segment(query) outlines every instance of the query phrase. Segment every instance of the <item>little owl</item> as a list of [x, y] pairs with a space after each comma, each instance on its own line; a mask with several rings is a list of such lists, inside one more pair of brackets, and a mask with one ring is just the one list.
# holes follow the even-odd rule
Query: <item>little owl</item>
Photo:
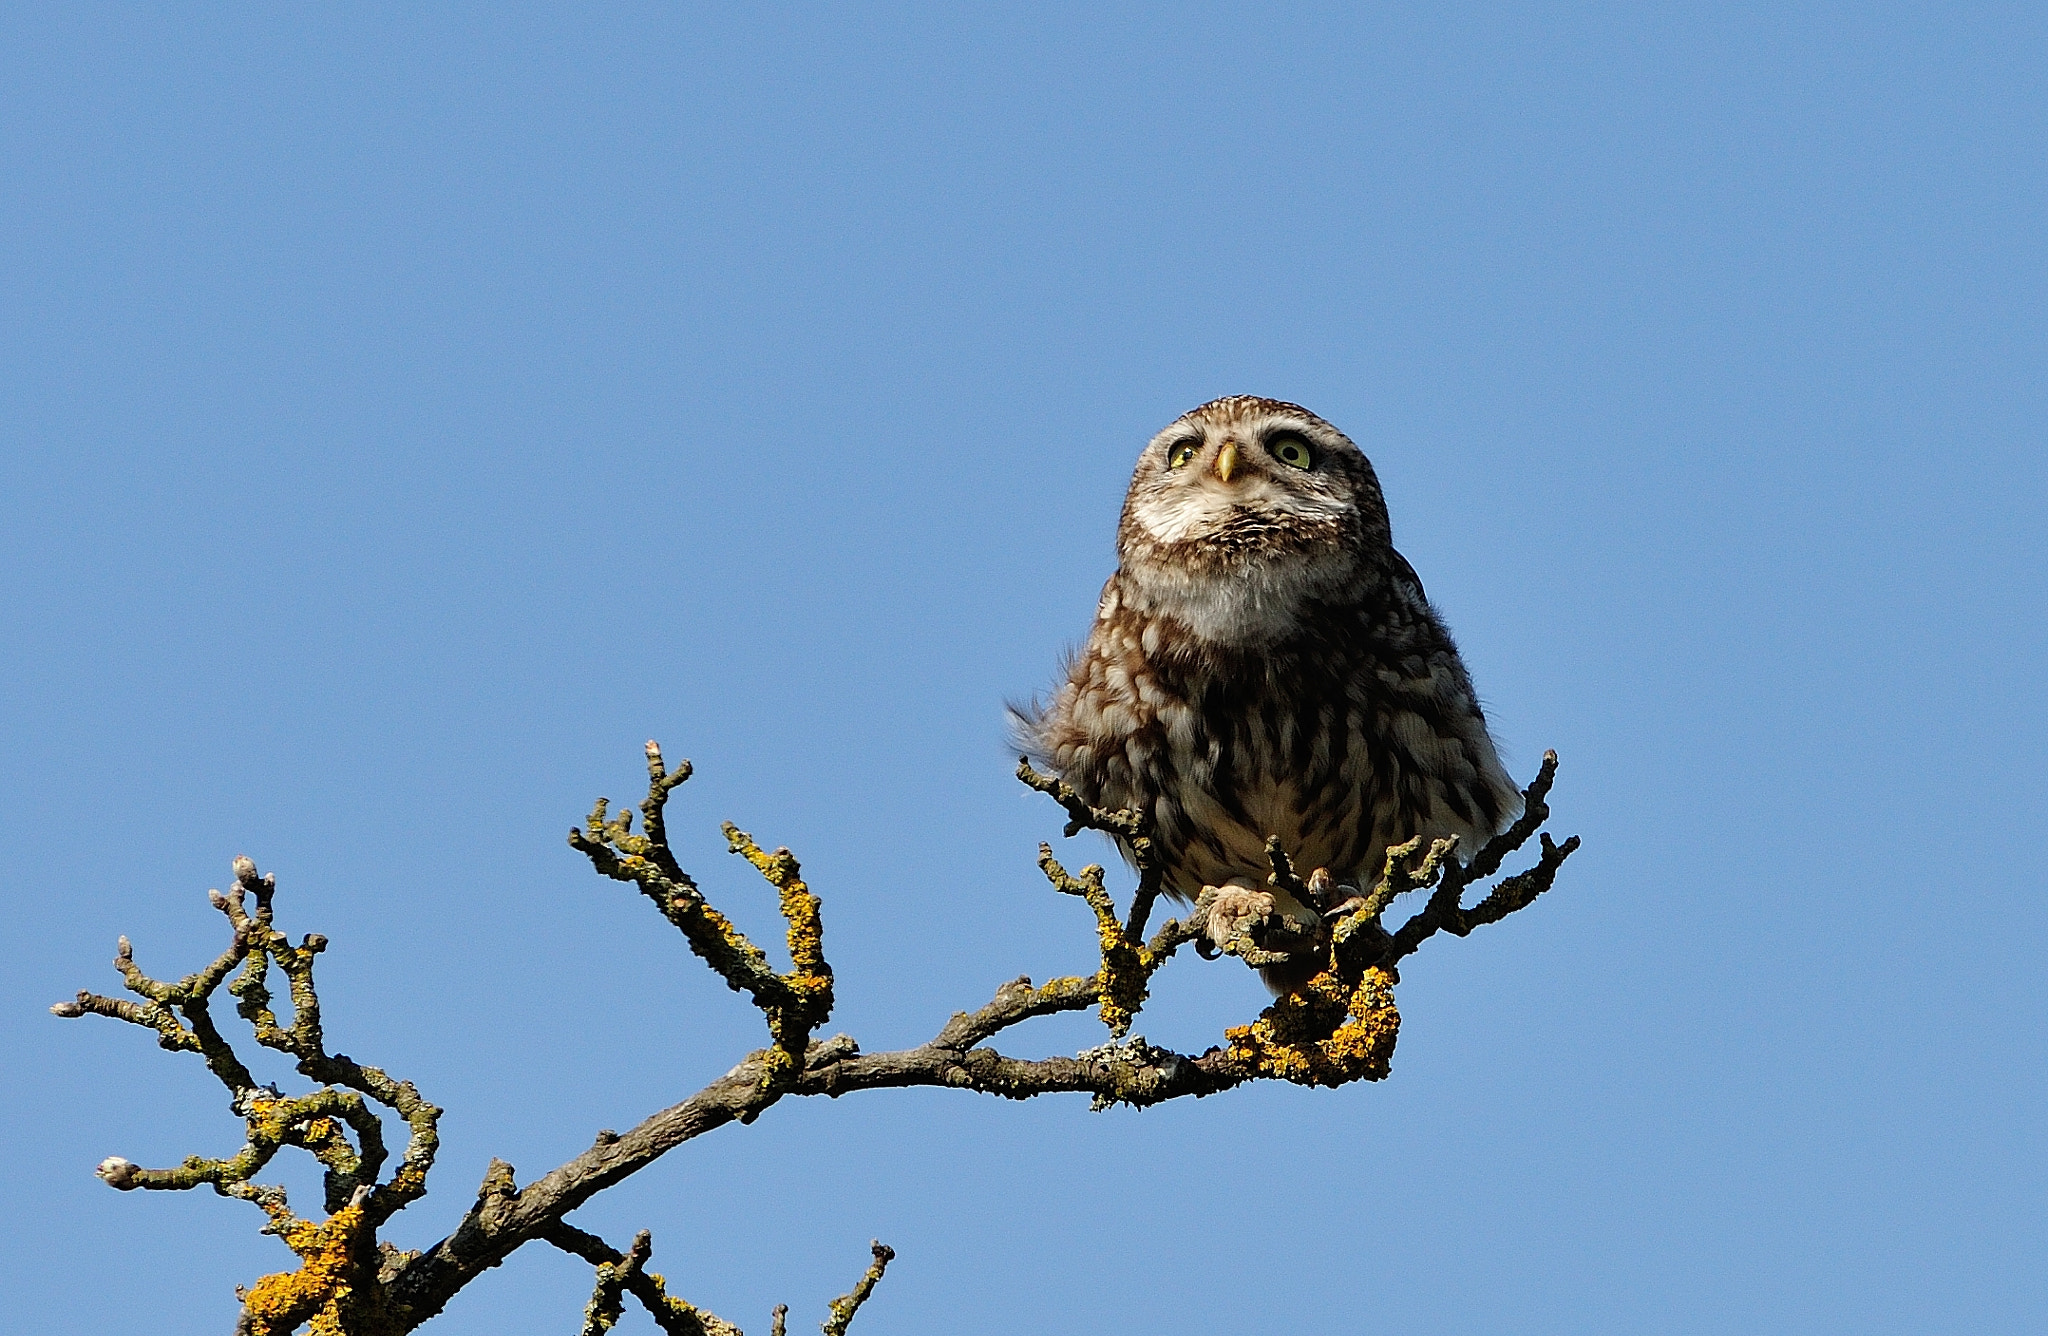
[[[1149, 811], [1169, 895], [1193, 901], [1206, 886], [1220, 888], [1206, 931], [1219, 944], [1236, 929], [1283, 950], [1316, 939], [1316, 909], [1267, 886], [1266, 838], [1275, 836], [1299, 869], [1325, 869], [1340, 884], [1362, 888], [1376, 879], [1390, 844], [1456, 834], [1467, 856], [1518, 813], [1521, 797], [1502, 766], [1458, 650], [1408, 562], [1393, 548], [1387, 508], [1370, 462], [1342, 432], [1296, 404], [1238, 395], [1196, 407], [1157, 435], [1140, 454], [1118, 527], [1119, 567], [1106, 583], [1090, 636], [1050, 701], [1016, 712], [1023, 748], [1095, 806]], [[1265, 972], [1274, 987], [1293, 987], [1310, 971], [1284, 966]]]

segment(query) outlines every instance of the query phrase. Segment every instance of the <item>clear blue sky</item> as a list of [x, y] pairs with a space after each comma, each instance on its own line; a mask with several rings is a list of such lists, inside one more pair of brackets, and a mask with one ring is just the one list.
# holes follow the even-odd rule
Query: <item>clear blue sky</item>
[[[1406, 970], [1393, 1079], [1331, 1093], [1264, 1087], [1139, 1113], [918, 1091], [792, 1105], [688, 1146], [575, 1217], [619, 1242], [646, 1226], [677, 1290], [758, 1332], [779, 1300], [807, 1330], [881, 1237], [902, 1255], [857, 1331], [2036, 1332], [2048, 1327], [2043, 833], [2048, 26], [2038, 5], [1781, 4], [1467, 9], [864, 6], [12, 7], [0, 19], [0, 634], [4, 640], [4, 1328], [225, 1332], [235, 1283], [288, 1264], [249, 1206], [204, 1195], [116, 1195], [90, 1175], [109, 1153], [158, 1165], [240, 1144], [217, 1085], [135, 1029], [44, 1014], [80, 986], [111, 990], [117, 933], [160, 975], [189, 971], [223, 941], [203, 895], [244, 851], [280, 876], [283, 925], [332, 937], [322, 972], [334, 1046], [407, 1077], [448, 1110], [433, 1192], [389, 1232], [417, 1248], [454, 1223], [492, 1154], [531, 1177], [728, 1069], [761, 1028], [640, 900], [593, 875], [562, 839], [597, 794], [632, 795], [649, 735], [700, 767], [671, 817], [699, 878], [753, 931], [774, 933], [769, 890], [721, 848], [719, 818], [796, 849], [824, 900], [843, 1028], [871, 1049], [916, 1043], [1005, 978], [1089, 969], [1091, 930], [1031, 865], [1057, 814], [1011, 780], [999, 706], [1044, 686], [1089, 619], [1131, 460], [1153, 430], [1209, 396], [1246, 391], [1300, 400], [1346, 429], [1376, 461], [1403, 548], [1456, 629], [1518, 774], [1559, 750], [1558, 828], [1587, 840], [1554, 894], [1503, 926], [1430, 946]], [[589, 1290], [586, 1266], [535, 1247], [458, 1298], [438, 1332], [571, 1331]], [[1264, 1000], [1248, 970], [1185, 959], [1164, 976], [1142, 1030], [1195, 1050]], [[1027, 1053], [1097, 1042], [1094, 1022], [1070, 1017], [1014, 1040]]]

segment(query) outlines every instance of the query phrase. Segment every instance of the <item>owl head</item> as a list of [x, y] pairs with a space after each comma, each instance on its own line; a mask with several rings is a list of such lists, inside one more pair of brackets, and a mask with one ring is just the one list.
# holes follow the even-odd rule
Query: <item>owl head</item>
[[1318, 551], [1390, 542], [1386, 507], [1371, 465], [1354, 443], [1332, 425], [1297, 404], [1251, 396], [1233, 396], [1214, 400], [1188, 412], [1154, 437], [1140, 456], [1127, 497], [1119, 537], [1121, 556], [1148, 553], [1191, 564], [1223, 568], [1315, 557]]
[[1125, 593], [1150, 611], [1170, 615], [1210, 643], [1250, 644], [1289, 633], [1308, 604], [1331, 599], [1366, 577], [1392, 543], [1386, 507], [1371, 465], [1354, 443], [1329, 423], [1296, 404], [1252, 396], [1232, 396], [1211, 401], [1187, 413], [1153, 438], [1139, 458], [1123, 511], [1118, 540]]

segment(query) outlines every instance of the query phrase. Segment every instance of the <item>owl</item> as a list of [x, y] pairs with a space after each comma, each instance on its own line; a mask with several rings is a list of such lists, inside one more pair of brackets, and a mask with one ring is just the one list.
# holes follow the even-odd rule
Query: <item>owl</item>
[[[1326, 869], [1340, 886], [1365, 887], [1377, 877], [1390, 844], [1457, 834], [1468, 856], [1519, 813], [1521, 797], [1502, 765], [1458, 650], [1409, 563], [1393, 548], [1388, 512], [1371, 463], [1345, 434], [1301, 406], [1262, 397], [1228, 396], [1191, 410], [1153, 438], [1139, 457], [1118, 528], [1119, 567], [1105, 585], [1090, 634], [1050, 699], [1012, 710], [1020, 748], [1096, 806], [1149, 812], [1168, 894], [1191, 902], [1207, 887], [1219, 888], [1205, 932], [1219, 944], [1237, 930], [1281, 950], [1316, 940], [1317, 909], [1267, 884], [1266, 838], [1275, 836], [1298, 869]], [[1267, 982], [1282, 992], [1314, 972], [1311, 964], [1268, 968]]]

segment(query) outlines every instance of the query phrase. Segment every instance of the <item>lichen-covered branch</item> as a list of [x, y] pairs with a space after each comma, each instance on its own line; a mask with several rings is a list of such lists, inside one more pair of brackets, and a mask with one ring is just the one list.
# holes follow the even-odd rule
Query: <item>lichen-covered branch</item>
[[302, 1262], [298, 1270], [267, 1275], [242, 1294], [243, 1307], [234, 1336], [283, 1336], [308, 1323], [316, 1336], [330, 1333], [373, 1336], [395, 1329], [376, 1272], [379, 1255], [374, 1246], [375, 1227], [361, 1199], [369, 1194], [365, 1186], [349, 1204], [323, 1222], [280, 1221], [277, 1231]]
[[645, 747], [650, 783], [640, 835], [631, 831], [631, 812], [611, 820], [608, 800], [600, 798], [592, 811], [587, 830], [573, 828], [568, 839], [605, 876], [634, 883], [685, 936], [691, 947], [736, 991], [747, 991], [765, 1017], [778, 1056], [765, 1062], [762, 1078], [770, 1090], [784, 1090], [800, 1068], [802, 1054], [812, 1032], [829, 1017], [833, 1003], [831, 969], [824, 956], [820, 903], [800, 878], [797, 862], [786, 848], [765, 854], [746, 833], [727, 822], [724, 829], [732, 850], [745, 856], [778, 891], [780, 909], [787, 923], [792, 969], [784, 974], [771, 968], [764, 953], [709, 903], [679, 865], [668, 844], [662, 814], [670, 793], [692, 773], [687, 761], [670, 773], [655, 742]]
[[[246, 1127], [242, 1149], [220, 1160], [194, 1156], [175, 1169], [147, 1169], [113, 1156], [98, 1171], [115, 1188], [182, 1189], [202, 1184], [257, 1204], [300, 1263], [249, 1287], [239, 1329], [246, 1336], [280, 1336], [307, 1322], [319, 1333], [391, 1336], [428, 1322], [462, 1288], [529, 1242], [548, 1241], [598, 1268], [583, 1331], [609, 1331], [632, 1294], [664, 1331], [721, 1336], [738, 1328], [669, 1295], [663, 1278], [645, 1270], [652, 1243], [644, 1232], [624, 1254], [564, 1220], [578, 1206], [684, 1143], [732, 1122], [749, 1123], [787, 1095], [836, 1097], [871, 1089], [938, 1085], [1020, 1099], [1061, 1092], [1087, 1094], [1095, 1108], [1210, 1095], [1262, 1078], [1326, 1087], [1385, 1077], [1398, 1035], [1397, 964], [1438, 931], [1459, 937], [1533, 903], [1579, 843], [1542, 837], [1536, 863], [1499, 881], [1468, 909], [1464, 892], [1497, 872], [1547, 821], [1554, 753], [1525, 793], [1523, 817], [1463, 865], [1452, 841], [1390, 849], [1381, 879], [1360, 895], [1334, 886], [1323, 869], [1302, 877], [1273, 843], [1271, 879], [1323, 918], [1309, 979], [1199, 1055], [1165, 1050], [1129, 1033], [1157, 971], [1188, 941], [1207, 947], [1208, 903], [1144, 936], [1162, 876], [1143, 814], [1090, 808], [1065, 785], [1020, 765], [1019, 776], [1067, 810], [1068, 828], [1108, 832], [1131, 854], [1140, 879], [1121, 918], [1099, 865], [1071, 874], [1041, 845], [1040, 867], [1056, 890], [1084, 900], [1095, 919], [1099, 966], [1091, 976], [1007, 982], [980, 1008], [955, 1014], [923, 1045], [867, 1054], [850, 1037], [814, 1038], [834, 1005], [819, 902], [788, 850], [768, 851], [728, 823], [727, 842], [776, 889], [791, 965], [781, 971], [712, 904], [669, 847], [664, 820], [667, 798], [691, 773], [687, 761], [670, 770], [652, 742], [639, 833], [602, 799], [569, 840], [603, 876], [636, 885], [715, 972], [762, 1013], [770, 1042], [716, 1081], [622, 1133], [601, 1131], [586, 1150], [522, 1187], [510, 1165], [493, 1160], [470, 1208], [450, 1235], [416, 1254], [377, 1242], [378, 1227], [426, 1190], [440, 1113], [409, 1083], [326, 1049], [313, 968], [327, 940], [313, 934], [294, 944], [273, 926], [274, 880], [239, 858], [233, 890], [209, 896], [233, 929], [228, 949], [201, 970], [169, 984], [143, 974], [125, 938], [115, 963], [135, 1001], [84, 993], [51, 1009], [61, 1017], [103, 1016], [147, 1028], [167, 1050], [196, 1052], [230, 1091]], [[1112, 1042], [1068, 1056], [1017, 1059], [992, 1046], [1004, 1032], [1037, 1017], [1098, 1007]], [[258, 1084], [211, 1019], [209, 1000], [224, 983], [259, 1044], [289, 1054], [316, 1089], [292, 1096]], [[287, 1147], [311, 1153], [327, 1172], [326, 1219], [294, 1216], [282, 1190], [255, 1179]], [[867, 1275], [832, 1307], [826, 1333], [840, 1336], [894, 1255], [877, 1243]], [[408, 1124], [408, 1146], [388, 1179], [380, 1107]], [[1425, 907], [1391, 930], [1381, 920], [1402, 893], [1430, 889]], [[1249, 941], [1224, 945], [1254, 965], [1301, 957], [1262, 951]], [[291, 1007], [288, 1021], [273, 1011], [271, 969], [284, 973]]]
[[[325, 1049], [313, 970], [327, 939], [311, 934], [295, 945], [273, 926], [274, 880], [247, 858], [237, 858], [230, 892], [209, 891], [209, 901], [230, 921], [231, 946], [207, 967], [172, 984], [153, 979], [136, 964], [129, 939], [122, 937], [114, 964], [128, 990], [146, 1001], [132, 1002], [84, 992], [50, 1009], [61, 1017], [103, 1016], [152, 1029], [163, 1048], [198, 1053], [231, 1094], [234, 1109], [244, 1120], [244, 1146], [228, 1157], [190, 1156], [174, 1169], [145, 1168], [116, 1155], [100, 1163], [98, 1175], [116, 1189], [184, 1190], [204, 1185], [259, 1206], [274, 1232], [301, 1258], [298, 1269], [264, 1277], [246, 1291], [239, 1331], [249, 1336], [283, 1334], [308, 1321], [333, 1332], [383, 1331], [391, 1325], [378, 1272], [386, 1259], [375, 1238], [380, 1223], [422, 1194], [437, 1144], [438, 1111], [410, 1084]], [[317, 1088], [293, 1097], [258, 1083], [213, 1022], [209, 1001], [224, 982], [259, 1044], [288, 1053]], [[255, 1179], [288, 1146], [308, 1152], [324, 1169], [324, 1220], [303, 1219], [291, 1210], [285, 1189]], [[378, 1181], [388, 1158], [384, 1129], [371, 1103], [390, 1108], [411, 1130], [401, 1163], [388, 1180]], [[290, 1024], [279, 1022], [266, 982], [273, 963], [286, 974], [291, 1001]]]
[[1041, 842], [1039, 866], [1056, 890], [1083, 898], [1096, 916], [1101, 963], [1097, 976], [1100, 1015], [1114, 1038], [1122, 1039], [1147, 997], [1150, 978], [1184, 944], [1201, 936], [1196, 925], [1203, 920], [1203, 907], [1187, 921], [1170, 920], [1150, 942], [1141, 941], [1142, 916], [1135, 912], [1127, 922], [1118, 920], [1113, 899], [1104, 884], [1104, 869], [1098, 865], [1085, 866], [1077, 879], [1054, 858], [1049, 845]]
[[1055, 799], [1070, 815], [1062, 834], [1069, 838], [1085, 828], [1113, 836], [1140, 876], [1125, 925], [1126, 936], [1135, 941], [1143, 938], [1153, 906], [1163, 887], [1164, 865], [1152, 836], [1151, 815], [1138, 809], [1104, 809], [1091, 806], [1065, 781], [1036, 772], [1027, 758], [1020, 758], [1016, 774], [1026, 785]]

